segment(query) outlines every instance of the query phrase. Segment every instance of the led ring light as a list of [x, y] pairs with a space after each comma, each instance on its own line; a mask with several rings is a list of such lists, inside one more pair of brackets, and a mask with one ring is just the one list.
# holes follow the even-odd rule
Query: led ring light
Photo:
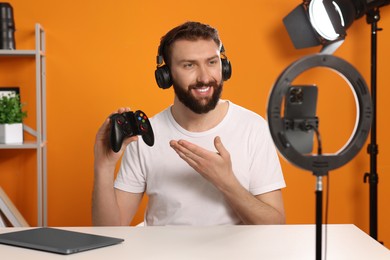
[[[274, 85], [269, 97], [267, 115], [271, 134], [275, 144], [281, 154], [289, 161], [297, 166], [310, 171], [317, 175], [326, 175], [330, 170], [338, 168], [350, 161], [360, 150], [364, 144], [366, 140], [370, 130], [372, 118], [372, 112], [371, 99], [368, 88], [363, 78], [355, 68], [347, 62], [341, 59], [331, 55], [321, 54], [315, 54], [303, 58], [293, 63], [283, 71]], [[357, 121], [354, 131], [349, 140], [340, 151], [335, 154], [309, 155], [304, 155], [297, 151], [289, 142], [285, 134], [285, 129], [283, 120], [281, 117], [281, 107], [282, 101], [287, 92], [288, 88], [296, 77], [307, 70], [315, 67], [327, 67], [336, 71], [348, 81], [354, 92], [355, 100], [357, 103]]]

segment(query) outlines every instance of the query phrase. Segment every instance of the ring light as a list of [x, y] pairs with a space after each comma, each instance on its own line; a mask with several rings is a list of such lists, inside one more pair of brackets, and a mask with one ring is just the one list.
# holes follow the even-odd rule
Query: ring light
[[[271, 134], [276, 146], [283, 157], [295, 165], [299, 167], [312, 172], [317, 175], [321, 176], [325, 175], [331, 170], [341, 167], [352, 159], [360, 151], [366, 140], [370, 130], [372, 118], [372, 111], [371, 100], [368, 88], [363, 78], [355, 68], [347, 62], [334, 56], [325, 54], [315, 54], [300, 59], [293, 63], [284, 70], [275, 83], [269, 96], [267, 114]], [[285, 128], [283, 119], [281, 117], [281, 105], [289, 87], [295, 78], [304, 72], [315, 67], [326, 67], [334, 70], [340, 74], [349, 84], [354, 94], [357, 107], [357, 119], [353, 133], [346, 144], [335, 154], [309, 155], [304, 155], [297, 151], [291, 144], [285, 134]]]

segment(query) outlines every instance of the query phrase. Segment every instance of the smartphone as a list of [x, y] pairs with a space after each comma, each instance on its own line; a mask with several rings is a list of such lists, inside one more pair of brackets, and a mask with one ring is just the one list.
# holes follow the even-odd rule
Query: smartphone
[[318, 119], [316, 116], [316, 112], [318, 89], [316, 85], [293, 85], [289, 87], [285, 96], [284, 111], [285, 134], [287, 139], [294, 149], [303, 154], [312, 153], [314, 139], [314, 132], [313, 127], [306, 127], [314, 124], [318, 129]]

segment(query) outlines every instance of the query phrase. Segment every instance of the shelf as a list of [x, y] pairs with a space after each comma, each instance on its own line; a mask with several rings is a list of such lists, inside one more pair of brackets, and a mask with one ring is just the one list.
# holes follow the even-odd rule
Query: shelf
[[45, 53], [46, 49], [45, 42], [45, 32], [40, 24], [35, 24], [35, 50], [0, 50], [0, 57], [10, 57], [14, 58], [21, 57], [27, 57], [35, 59], [35, 91], [36, 105], [35, 109], [36, 117], [36, 123], [34, 129], [24, 124], [22, 129], [34, 137], [32, 141], [26, 141], [20, 144], [0, 144], [0, 149], [32, 149], [36, 151], [37, 167], [36, 166], [37, 178], [37, 214], [38, 226], [47, 226], [47, 155], [46, 122], [46, 58]]
[[[17, 56], [30, 56], [32, 57], [36, 55], [37, 53], [37, 51], [35, 50], [0, 50], [0, 56], [8, 56], [12, 57]], [[40, 51], [38, 51], [38, 54], [43, 56], [45, 55], [44, 52]]]
[[48, 142], [43, 142], [40, 144], [35, 141], [25, 141], [24, 143], [16, 144], [0, 144], [0, 149], [35, 149], [44, 147], [47, 143]]

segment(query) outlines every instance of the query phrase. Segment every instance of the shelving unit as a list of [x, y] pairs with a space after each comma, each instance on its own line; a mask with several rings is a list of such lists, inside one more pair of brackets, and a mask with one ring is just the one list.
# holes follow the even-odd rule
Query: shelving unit
[[0, 57], [28, 57], [35, 58], [36, 80], [35, 86], [36, 90], [36, 130], [24, 124], [24, 130], [36, 138], [36, 140], [32, 141], [26, 141], [22, 144], [0, 144], [0, 149], [36, 149], [37, 165], [37, 212], [38, 226], [47, 226], [47, 150], [46, 127], [46, 58], [45, 33], [44, 28], [39, 24], [35, 24], [35, 50], [0, 50]]

